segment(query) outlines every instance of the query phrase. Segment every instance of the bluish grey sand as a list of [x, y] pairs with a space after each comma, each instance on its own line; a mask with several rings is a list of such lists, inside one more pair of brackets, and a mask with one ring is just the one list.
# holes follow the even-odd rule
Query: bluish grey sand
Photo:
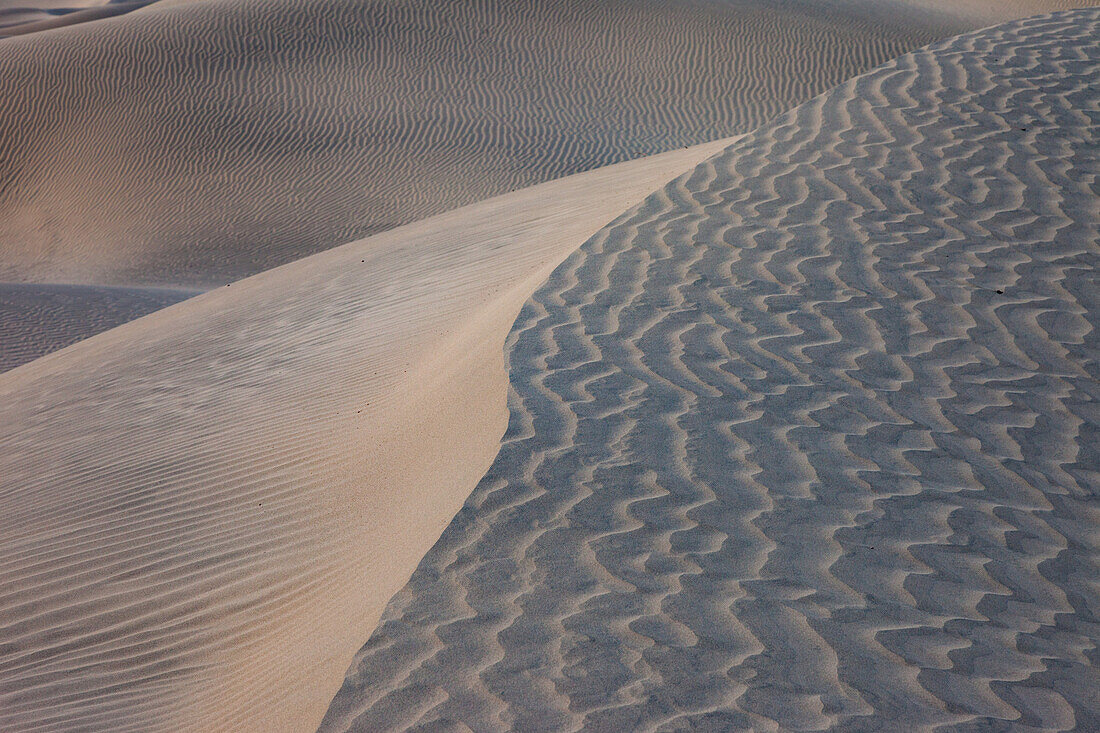
[[147, 288], [143, 289], [94, 286], [0, 283], [0, 373], [86, 338], [195, 295], [196, 291]]
[[1100, 42], [1100, 11], [1092, 9], [1016, 22], [951, 40], [900, 58], [778, 118], [655, 194], [594, 237], [557, 269], [524, 307], [508, 340], [511, 422], [496, 461], [403, 590], [393, 598], [330, 707], [321, 730], [1100, 730], [1100, 413], [1100, 195]]

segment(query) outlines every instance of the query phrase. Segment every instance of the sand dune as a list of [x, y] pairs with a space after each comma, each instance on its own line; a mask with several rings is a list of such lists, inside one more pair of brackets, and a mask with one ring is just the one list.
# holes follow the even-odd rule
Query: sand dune
[[134, 0], [128, 2], [124, 0], [64, 0], [0, 0], [0, 38], [39, 32], [76, 24], [118, 16], [146, 6], [158, 0]]
[[[1023, 0], [946, 5], [938, 0], [725, 0], [587, 2], [583, 0], [457, 2], [170, 0], [111, 3], [89, 0], [0, 1], [0, 33], [27, 35], [0, 43], [0, 281], [200, 289], [214, 287], [353, 239], [508, 190], [611, 163], [744, 131], [848, 77], [922, 43], [991, 22], [1086, 0]], [[0, 315], [0, 363], [11, 365], [118, 322], [120, 301], [89, 297], [80, 311], [44, 332], [39, 297], [18, 304], [10, 299], [31, 292], [8, 290], [8, 315]], [[90, 25], [83, 21], [134, 10], [141, 12]], [[25, 324], [12, 315], [33, 314]]]
[[[517, 188], [607, 164], [744, 132], [837, 83], [924, 43], [974, 27], [973, 21], [914, 11], [909, 3], [851, 0], [824, 5], [816, 0], [639, 0], [599, 3], [584, 0], [401, 2], [378, 0], [208, 0], [204, 2], [159, 3], [123, 17], [7, 39], [0, 43], [0, 280], [117, 285], [218, 286], [316, 251]], [[1051, 5], [1050, 0], [1029, 0], [1028, 9]]]
[[154, 289], [118, 288], [95, 286], [51, 285], [0, 283], [0, 373], [88, 337], [195, 295], [193, 291]]
[[558, 263], [616, 215], [671, 178], [727, 146], [720, 142], [586, 173], [501, 197], [338, 248], [193, 298], [0, 375], [0, 730], [302, 730], [316, 726], [368, 630], [492, 462], [507, 422], [504, 340], [522, 304]]
[[322, 730], [1100, 730], [1100, 575], [1097, 379], [1100, 366], [1100, 196], [1096, 114], [1100, 108], [1100, 10], [1086, 10], [1014, 23], [945, 42], [897, 60], [775, 120], [668, 186], [595, 236], [562, 264], [524, 307], [508, 340], [511, 421], [495, 463], [404, 589], [390, 603], [327, 714]]

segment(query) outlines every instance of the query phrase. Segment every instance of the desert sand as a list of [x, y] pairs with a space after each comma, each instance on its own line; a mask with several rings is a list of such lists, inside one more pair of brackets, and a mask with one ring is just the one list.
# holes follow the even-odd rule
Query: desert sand
[[1097, 379], [1100, 309], [1100, 161], [1095, 113], [1100, 107], [1100, 11], [1092, 9], [1005, 25], [909, 54], [782, 116], [675, 181], [597, 234], [555, 271], [525, 306], [508, 339], [510, 424], [499, 454], [464, 507], [389, 606], [329, 710], [321, 730], [1100, 730], [1100, 626]]
[[496, 454], [507, 419], [503, 341], [522, 304], [558, 263], [616, 215], [670, 178], [726, 146], [721, 141], [546, 183], [331, 250], [185, 301], [0, 375], [0, 650], [0, 729], [297, 730], [315, 728], [365, 634], [461, 505]]
[[[120, 314], [144, 315], [148, 298], [126, 299], [134, 288], [176, 289], [181, 298], [362, 237], [498, 194], [600, 166], [743, 133], [839, 82], [924, 43], [995, 22], [1076, 4], [1070, 0], [944, 3], [939, 0], [844, 0], [825, 7], [809, 0], [648, 0], [595, 5], [587, 0], [400, 2], [377, 0], [169, 0], [117, 3], [88, 0], [0, 0], [0, 34], [20, 35], [0, 43], [0, 282], [44, 289], [7, 288], [7, 313], [0, 313], [0, 362], [9, 367], [120, 322]], [[57, 319], [67, 313], [41, 305], [72, 285], [116, 286], [113, 299], [86, 298], [83, 318]], [[39, 323], [31, 314], [54, 317]]]
[[799, 1], [458, 2], [163, 0], [111, 17], [37, 26], [29, 3], [18, 34], [0, 41], [0, 361], [0, 430], [0, 730], [531, 730], [1100, 728], [1098, 645], [1097, 267], [1100, 263], [1097, 139], [1100, 9], [1069, 12], [954, 37], [858, 75], [932, 39], [1084, 2]]
[[118, 16], [144, 7], [157, 0], [135, 0], [131, 1], [107, 0], [6, 0], [0, 0], [0, 38], [33, 33]]
[[0, 373], [93, 335], [193, 296], [199, 292], [179, 289], [131, 288], [96, 286], [0, 283]]
[[[0, 281], [143, 286], [216, 286], [339, 244], [515, 189], [600, 166], [744, 133], [793, 106], [901, 53], [988, 22], [923, 11], [913, 2], [842, 0], [823, 10], [818, 0], [640, 0], [598, 4], [588, 0], [397, 2], [385, 0], [206, 0], [152, 5], [124, 16], [5, 39], [0, 49]], [[1013, 12], [1035, 12], [1063, 2], [1016, 2]]]

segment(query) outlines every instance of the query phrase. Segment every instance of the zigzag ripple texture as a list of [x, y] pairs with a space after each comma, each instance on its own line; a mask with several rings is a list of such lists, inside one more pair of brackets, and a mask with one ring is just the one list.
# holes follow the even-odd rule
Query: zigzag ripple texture
[[1100, 730], [1100, 459], [1100, 343], [1100, 195], [1100, 8], [1019, 21], [943, 42], [890, 63], [780, 117], [652, 196], [596, 235], [558, 269], [525, 306], [509, 338], [511, 422], [496, 462], [388, 610], [353, 664], [322, 725], [322, 730], [1040, 730]]

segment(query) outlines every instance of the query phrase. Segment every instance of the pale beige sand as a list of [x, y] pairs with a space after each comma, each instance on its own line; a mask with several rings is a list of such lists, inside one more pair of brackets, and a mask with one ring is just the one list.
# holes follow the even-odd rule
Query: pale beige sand
[[595, 236], [556, 270], [525, 306], [508, 340], [511, 422], [501, 452], [462, 510], [386, 611], [326, 716], [322, 730], [674, 731], [707, 730], [979, 731], [1100, 730], [1100, 197], [1100, 9], [1019, 22], [965, 36], [901, 58], [767, 124], [656, 194]]
[[503, 341], [521, 305], [555, 265], [609, 220], [668, 179], [726, 146], [721, 142], [603, 169], [511, 194], [335, 249], [196, 297], [0, 375], [0, 730], [304, 730], [316, 726], [364, 635], [466, 498], [495, 455], [507, 420]]
[[[603, 165], [742, 132], [858, 73], [924, 43], [974, 27], [979, 21], [911, 11], [902, 3], [877, 0], [619, 0], [595, 3], [588, 0], [394, 2], [387, 0], [208, 0], [154, 5], [124, 16], [0, 41], [0, 280], [123, 285], [219, 285], [314, 252], [496, 194]], [[1048, 7], [1053, 0], [1027, 0], [1000, 16]]]

